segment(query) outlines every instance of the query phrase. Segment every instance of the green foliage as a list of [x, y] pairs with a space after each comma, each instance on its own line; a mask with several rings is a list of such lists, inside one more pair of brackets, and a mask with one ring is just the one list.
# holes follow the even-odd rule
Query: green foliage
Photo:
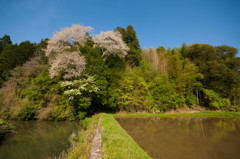
[[83, 120], [81, 120], [81, 125], [84, 130], [86, 130], [86, 129], [88, 126], [91, 119], [87, 117], [88, 118], [86, 118]]
[[2, 51], [4, 47], [5, 47], [9, 44], [12, 44], [12, 42], [9, 35], [5, 35], [1, 38], [0, 39], [0, 53]]
[[217, 46], [216, 49], [217, 52], [219, 57], [221, 58], [225, 58], [224, 59], [228, 57], [233, 58], [237, 55], [238, 51], [236, 48], [225, 45], [220, 45], [222, 46]]
[[[171, 54], [168, 55], [169, 61], [169, 67], [168, 65], [169, 71], [169, 75], [171, 79], [176, 85], [176, 89], [179, 95], [180, 95], [185, 98], [188, 105], [190, 106], [199, 104], [198, 94], [198, 90], [202, 87], [202, 81], [204, 78], [203, 74], [199, 73], [199, 68], [193, 63], [187, 59], [184, 59], [178, 50], [173, 50]], [[184, 49], [180, 51], [182, 51], [185, 49], [183, 48]]]
[[0, 120], [0, 143], [1, 141], [4, 137], [5, 135], [9, 133], [14, 129], [16, 129], [14, 128], [16, 127], [11, 124], [1, 119]]
[[87, 66], [86, 64], [86, 68], [85, 72], [89, 75], [94, 76], [96, 84], [99, 89], [99, 90], [96, 97], [95, 95], [93, 102], [92, 100], [92, 110], [99, 111], [97, 110], [106, 109], [116, 110], [118, 100], [117, 97], [117, 93], [115, 89], [115, 85], [120, 78], [122, 73], [125, 69], [125, 63], [122, 59], [118, 57], [110, 56], [104, 61], [101, 53], [100, 50], [95, 49], [88, 45], [82, 48], [81, 47], [81, 52], [85, 55]]
[[181, 51], [182, 56], [187, 56], [185, 55], [187, 48], [187, 44], [185, 42], [182, 44]]
[[229, 100], [230, 99], [222, 98], [221, 99], [220, 95], [212, 90], [204, 89], [202, 89], [203, 93], [204, 93], [205, 105], [209, 107], [211, 109], [219, 109], [226, 108], [231, 106], [231, 104]]
[[15, 128], [15, 126], [14, 126], [10, 123], [5, 121], [2, 119], [0, 119], [0, 129], [2, 133], [2, 131], [9, 132]]
[[212, 46], [207, 44], [193, 44], [188, 46], [183, 56], [186, 58], [188, 58], [196, 64], [199, 68], [200, 74], [201, 72], [204, 76], [202, 83], [205, 88], [210, 89], [220, 94], [222, 97], [231, 99], [233, 104], [233, 97], [230, 97], [230, 95], [236, 85], [239, 83], [240, 79], [239, 71], [240, 65], [240, 59], [239, 57], [235, 57], [238, 51], [236, 48], [224, 45], [219, 46], [215, 47]]
[[52, 91], [51, 87], [54, 83], [54, 81], [50, 79], [48, 69], [44, 70], [35, 78], [33, 78], [24, 86], [23, 84], [22, 87], [26, 87], [21, 89], [20, 92], [20, 97], [23, 99], [27, 99], [27, 103], [25, 103], [25, 109], [21, 112], [19, 113], [18, 117], [23, 120], [31, 120], [36, 118], [37, 112], [40, 109], [46, 107], [47, 102], [49, 97], [53, 90]]
[[119, 81], [118, 87], [117, 91], [119, 95], [119, 106], [120, 110], [124, 110], [131, 111], [145, 110], [149, 107], [151, 107], [151, 102], [150, 104], [151, 98], [151, 96], [149, 90], [148, 85], [145, 81], [144, 78], [138, 75], [141, 71], [137, 68], [132, 68], [134, 69], [129, 69], [123, 76], [121, 81]]
[[186, 96], [185, 100], [186, 98], [186, 104], [190, 107], [197, 105], [199, 105], [198, 100], [199, 100], [196, 95], [192, 92], [189, 92]]
[[[203, 87], [212, 90], [217, 93], [221, 96], [230, 100], [233, 105], [239, 105], [239, 97], [235, 94], [239, 94], [234, 91], [240, 80], [239, 70], [240, 64], [240, 57], [235, 57], [238, 51], [236, 48], [225, 45], [214, 47], [210, 45], [204, 44], [192, 44], [187, 46], [187, 50], [184, 45], [181, 50], [186, 50], [182, 54], [185, 58], [188, 58], [196, 64], [199, 68], [199, 70], [204, 76], [201, 81]], [[203, 99], [199, 102], [203, 104], [208, 102]], [[220, 108], [222, 106], [216, 106], [216, 108]], [[200, 86], [197, 90], [201, 88]], [[217, 105], [219, 104], [214, 104]]]
[[140, 46], [139, 41], [137, 37], [136, 32], [133, 27], [132, 25], [128, 25], [126, 29], [119, 27], [118, 26], [115, 30], [119, 31], [122, 35], [123, 40], [127, 45], [130, 49], [127, 56], [126, 55], [126, 59], [131, 66], [138, 66], [141, 60], [140, 50]]
[[33, 106], [26, 106], [26, 107], [23, 111], [18, 114], [18, 117], [22, 120], [31, 120], [35, 119], [36, 111], [37, 111], [35, 107]]
[[189, 46], [188, 47], [184, 55], [184, 57], [186, 57], [194, 61], [194, 64], [195, 62], [197, 66], [201, 66], [205, 64], [205, 62], [214, 60], [218, 57], [217, 56], [216, 48], [210, 45], [206, 44], [193, 44]]
[[10, 75], [10, 70], [16, 67], [17, 66], [21, 65], [31, 58], [34, 54], [36, 48], [33, 44], [28, 41], [21, 42], [19, 45], [15, 44], [13, 45], [10, 39], [10, 36], [6, 35], [2, 37], [4, 38], [0, 38], [0, 87], [2, 82], [2, 81], [6, 80]]
[[94, 43], [93, 39], [89, 38], [84, 46], [77, 43], [72, 44], [68, 43], [70, 51], [81, 52], [81, 56], [84, 56], [86, 63], [85, 68], [81, 74], [77, 73], [72, 79], [68, 81], [64, 80], [64, 73], [60, 71], [59, 75], [52, 79], [49, 76], [48, 68], [50, 67], [44, 51], [47, 47], [48, 38], [37, 44], [33, 44], [28, 41], [23, 42], [19, 44], [12, 44], [10, 36], [6, 35], [0, 38], [0, 88], [0, 111], [2, 116], [15, 118], [18, 117], [23, 120], [41, 119], [44, 120], [64, 120], [68, 119], [72, 120], [83, 119], [97, 112], [106, 111], [145, 111], [156, 112], [165, 111], [182, 107], [186, 105], [192, 107], [201, 105], [209, 109], [222, 109], [234, 111], [240, 111], [240, 57], [235, 57], [238, 52], [236, 48], [225, 45], [214, 47], [207, 44], [189, 44], [183, 43], [182, 47], [172, 48], [165, 49], [162, 45], [156, 49], [152, 48], [141, 50], [137, 36], [133, 26], [129, 25], [126, 29], [119, 27], [116, 28], [121, 34], [124, 41], [130, 49], [125, 59], [110, 54], [105, 60], [102, 55], [102, 50], [93, 47]]
[[54, 114], [52, 118], [50, 117], [48, 118], [52, 120], [59, 121], [66, 120], [66, 114], [65, 116], [66, 106], [62, 105], [57, 105], [59, 106], [55, 107]]
[[48, 70], [44, 70], [39, 76], [33, 79], [32, 79], [30, 84], [27, 88], [22, 90], [22, 96], [23, 98], [27, 98], [28, 100], [33, 102], [35, 104], [40, 106], [44, 106], [46, 98], [50, 93], [50, 85], [52, 84], [52, 80], [50, 79]]
[[143, 62], [145, 61], [140, 61], [141, 76], [142, 76], [147, 83], [149, 83], [158, 75], [157, 71], [152, 68], [150, 64], [151, 63]]
[[93, 98], [95, 95], [99, 90], [98, 86], [96, 84], [94, 77], [86, 75], [84, 75], [86, 76], [78, 80], [61, 82], [60, 84], [64, 91], [63, 94], [69, 99], [70, 103], [73, 107], [74, 111], [74, 114], [80, 119], [84, 119], [84, 118], [87, 114], [88, 111], [89, 113], [89, 107], [91, 106], [91, 102]]
[[175, 85], [171, 83], [168, 82], [168, 78], [166, 74], [161, 74], [157, 76], [156, 76], [150, 87], [152, 97], [154, 100], [154, 109], [158, 110], [159, 111], [164, 111], [172, 109], [176, 109], [176, 108], [184, 106], [185, 100], [182, 96], [178, 95], [175, 90]]

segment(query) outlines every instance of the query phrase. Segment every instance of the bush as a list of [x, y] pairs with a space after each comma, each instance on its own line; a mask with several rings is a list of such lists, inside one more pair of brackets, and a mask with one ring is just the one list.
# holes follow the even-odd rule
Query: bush
[[32, 106], [27, 106], [26, 109], [19, 113], [18, 116], [21, 120], [31, 120], [35, 119], [36, 112], [36, 108]]
[[217, 93], [212, 90], [206, 89], [202, 89], [204, 95], [204, 99], [205, 105], [209, 107], [211, 109], [222, 109], [228, 107], [232, 106], [231, 105], [231, 101], [230, 103], [229, 99], [223, 98]]

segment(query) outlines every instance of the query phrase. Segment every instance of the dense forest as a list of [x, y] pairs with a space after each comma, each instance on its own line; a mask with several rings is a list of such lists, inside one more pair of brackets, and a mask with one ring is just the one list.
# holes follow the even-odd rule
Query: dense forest
[[101, 32], [100, 34], [93, 36], [93, 28], [80, 25], [73, 25], [72, 27], [64, 28], [60, 31], [55, 33], [51, 39], [46, 39], [37, 44], [26, 41], [17, 44], [13, 44], [9, 35], [4, 35], [0, 40], [0, 117], [5, 118], [16, 118], [24, 120], [40, 119], [41, 120], [71, 120], [82, 119], [96, 112], [103, 111], [127, 111], [131, 112], [144, 111], [154, 113], [158, 113], [180, 108], [191, 107], [189, 108], [200, 107], [211, 110], [240, 111], [240, 58], [236, 56], [238, 52], [236, 48], [225, 45], [215, 46], [197, 43], [189, 44], [183, 43], [182, 47], [170, 48], [165, 49], [162, 45], [157, 48], [141, 48], [136, 32], [131, 24], [126, 28], [118, 27], [113, 31]]

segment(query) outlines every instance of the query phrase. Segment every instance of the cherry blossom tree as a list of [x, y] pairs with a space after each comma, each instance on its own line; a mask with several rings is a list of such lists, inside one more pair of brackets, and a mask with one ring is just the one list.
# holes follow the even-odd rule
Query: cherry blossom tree
[[90, 37], [89, 34], [92, 32], [93, 28], [91, 27], [86, 27], [82, 25], [78, 24], [75, 25], [72, 25], [72, 27], [68, 27], [61, 29], [61, 31], [60, 32], [56, 32], [52, 38], [48, 41], [48, 45], [46, 50], [45, 51], [47, 57], [49, 57], [50, 62], [53, 60], [56, 55], [56, 54], [60, 53], [64, 51], [70, 50], [72, 44], [79, 44], [83, 46], [87, 41]]
[[84, 69], [86, 64], [84, 56], [81, 56], [79, 50], [75, 51], [76, 52], [71, 51], [71, 47], [75, 45], [76, 46], [80, 45], [84, 46], [90, 37], [89, 33], [91, 33], [93, 29], [92, 27], [86, 27], [82, 25], [76, 24], [78, 25], [72, 25], [72, 27], [68, 27], [61, 29], [61, 31], [60, 32], [56, 32], [52, 38], [48, 41], [48, 45], [46, 51], [45, 49], [45, 53], [49, 60], [49, 64], [51, 65], [49, 72], [50, 72], [50, 77], [53, 78], [59, 74], [62, 70], [64, 73], [64, 79], [71, 79], [75, 77], [80, 76]]
[[97, 34], [95, 38], [95, 43], [94, 47], [101, 48], [103, 53], [103, 56], [107, 57], [108, 56], [112, 54], [112, 55], [116, 55], [120, 57], [124, 57], [128, 54], [127, 53], [129, 50], [128, 46], [123, 42], [121, 35], [118, 31], [109, 31], [105, 32], [101, 32], [98, 36]]
[[80, 76], [83, 71], [84, 71], [86, 63], [85, 60], [84, 56], [80, 56], [79, 53], [80, 52], [65, 52], [67, 53], [62, 53], [57, 55], [55, 60], [53, 62], [50, 69], [50, 77], [53, 78], [59, 74], [62, 70], [64, 73], [63, 79], [71, 79], [75, 77]]

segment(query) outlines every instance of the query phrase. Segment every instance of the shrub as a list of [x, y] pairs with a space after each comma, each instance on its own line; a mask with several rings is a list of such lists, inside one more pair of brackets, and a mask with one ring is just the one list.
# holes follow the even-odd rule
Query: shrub
[[36, 108], [32, 106], [28, 106], [24, 109], [26, 110], [24, 110], [18, 114], [18, 117], [22, 120], [33, 120], [35, 118], [36, 112]]
[[230, 99], [223, 98], [217, 93], [212, 90], [206, 89], [202, 89], [204, 95], [204, 99], [205, 105], [209, 107], [211, 109], [222, 109], [228, 107], [232, 106], [231, 105], [230, 101], [228, 100]]

